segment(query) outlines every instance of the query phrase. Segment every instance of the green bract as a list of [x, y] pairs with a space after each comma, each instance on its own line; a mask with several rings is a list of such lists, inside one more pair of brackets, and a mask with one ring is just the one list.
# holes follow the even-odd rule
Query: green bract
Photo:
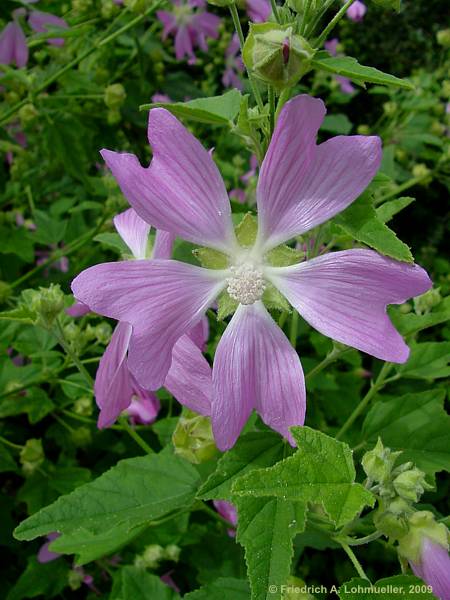
[[243, 49], [243, 58], [247, 68], [262, 80], [280, 90], [284, 88], [294, 86], [310, 68], [310, 63], [315, 51], [304, 38], [294, 33], [293, 27], [289, 25], [278, 25], [273, 23], [251, 24], [250, 30]]

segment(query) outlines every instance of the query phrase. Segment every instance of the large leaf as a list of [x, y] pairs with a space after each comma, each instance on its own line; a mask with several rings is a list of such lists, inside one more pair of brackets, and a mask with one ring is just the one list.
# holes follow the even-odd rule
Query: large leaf
[[223, 577], [193, 592], [186, 594], [183, 598], [183, 600], [224, 600], [229, 598], [231, 600], [250, 600], [250, 594], [248, 582], [244, 580], [231, 578], [227, 577]]
[[435, 600], [435, 596], [431, 592], [427, 591], [427, 585], [420, 579], [414, 576], [404, 575], [399, 575], [377, 581], [374, 585], [365, 580], [360, 578], [355, 578], [350, 581], [343, 584], [339, 589], [339, 598], [342, 600], [392, 600], [395, 598], [405, 598], [417, 600]]
[[66, 586], [69, 573], [69, 567], [66, 562], [62, 560], [43, 564], [37, 562], [36, 556], [32, 556], [29, 560], [27, 567], [21, 574], [19, 578], [6, 596], [6, 600], [19, 600], [41, 596], [49, 599], [59, 594]]
[[380, 219], [372, 204], [372, 200], [369, 193], [365, 193], [354, 202], [334, 219], [335, 223], [348, 234], [353, 237], [356, 241], [361, 242], [387, 256], [402, 261], [409, 262], [413, 262], [413, 257], [408, 246], [398, 239], [394, 232]]
[[438, 389], [417, 393], [409, 393], [400, 397], [387, 398], [383, 401], [378, 401], [370, 410], [363, 424], [362, 433], [363, 440], [369, 444], [374, 444], [380, 436], [384, 445], [389, 447], [393, 450], [402, 450], [401, 462], [412, 461], [422, 470], [433, 477], [436, 472], [443, 470], [450, 471], [450, 417], [445, 411], [443, 407], [445, 396], [445, 390]]
[[415, 199], [411, 197], [401, 197], [384, 203], [376, 209], [376, 213], [379, 219], [384, 223], [389, 221], [398, 213], [415, 201]]
[[232, 496], [231, 491], [232, 484], [237, 478], [254, 469], [271, 466], [283, 458], [286, 445], [277, 433], [267, 432], [253, 432], [243, 435], [232, 449], [224, 454], [222, 458], [218, 461], [216, 469], [209, 477], [199, 490], [198, 497], [205, 500], [218, 499], [231, 500]]
[[208, 124], [221, 125], [227, 125], [234, 120], [239, 112], [241, 95], [237, 89], [233, 89], [219, 96], [204, 98], [200, 98], [186, 102], [166, 103], [157, 103], [147, 104], [140, 106], [140, 110], [158, 107], [163, 107], [179, 118], [195, 121]]
[[450, 295], [440, 302], [432, 312], [426, 314], [418, 315], [413, 312], [403, 314], [400, 309], [393, 306], [389, 307], [389, 315], [395, 326], [398, 331], [405, 336], [416, 333], [433, 326], [447, 322], [450, 318]]
[[332, 57], [326, 52], [319, 52], [311, 62], [312, 66], [318, 69], [347, 77], [359, 84], [364, 85], [364, 83], [374, 83], [389, 86], [402, 87], [408, 89], [413, 89], [413, 85], [407, 81], [385, 73], [375, 68], [360, 65], [355, 58], [346, 56]]
[[[292, 555], [292, 539], [296, 533], [303, 531], [309, 505], [315, 505], [324, 510], [332, 524], [338, 528], [353, 519], [367, 505], [373, 506], [374, 496], [356, 481], [351, 449], [345, 444], [307, 427], [293, 427], [292, 432], [298, 447], [295, 454], [272, 467], [253, 470], [237, 479], [232, 487], [233, 499], [238, 508], [238, 528], [237, 539], [245, 548], [253, 600], [271, 599], [276, 600], [281, 597], [281, 586], [286, 583], [289, 574]], [[270, 593], [270, 586], [278, 591]]]
[[110, 595], [110, 600], [180, 600], [179, 594], [160, 580], [160, 578], [139, 568], [132, 566], [124, 566], [119, 572], [114, 583], [113, 589]]
[[23, 261], [31, 263], [34, 259], [34, 245], [29, 232], [22, 228], [18, 229], [8, 228], [4, 226], [0, 226], [0, 254], [14, 254], [20, 257]]
[[433, 379], [450, 377], [450, 342], [426, 342], [422, 343], [414, 343], [410, 345], [411, 353], [408, 362], [397, 367], [398, 372], [404, 377], [418, 379]]
[[83, 528], [92, 534], [105, 536], [105, 532], [116, 527], [132, 529], [161, 517], [177, 509], [186, 507], [193, 500], [199, 479], [197, 471], [189, 464], [179, 458], [168, 455], [153, 455], [124, 460], [92, 482], [78, 488], [70, 494], [61, 497], [54, 503], [28, 518], [17, 527], [13, 535], [20, 540], [30, 540], [53, 531], [64, 533], [72, 533], [78, 529]]

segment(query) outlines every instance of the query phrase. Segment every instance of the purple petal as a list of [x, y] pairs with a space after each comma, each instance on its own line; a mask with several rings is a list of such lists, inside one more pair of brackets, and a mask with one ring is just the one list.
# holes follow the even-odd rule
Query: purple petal
[[190, 338], [201, 351], [204, 352], [209, 336], [209, 323], [208, 318], [205, 316], [187, 333]]
[[193, 58], [195, 57], [193, 50], [191, 37], [187, 26], [180, 26], [177, 31], [175, 35], [174, 48], [175, 46], [175, 53], [177, 60], [182, 60], [186, 56]]
[[267, 152], [261, 167], [257, 188], [258, 217], [260, 230], [257, 235], [268, 245], [275, 246], [278, 239], [285, 240], [289, 238], [285, 234], [286, 225], [282, 222], [291, 209], [299, 204], [302, 198], [299, 194], [299, 188], [314, 157], [316, 146], [316, 136], [325, 114], [326, 110], [322, 101], [306, 95], [299, 95], [286, 103], [281, 112]]
[[364, 3], [359, 0], [357, 0], [347, 9], [346, 14], [349, 19], [355, 22], [361, 22], [363, 19], [367, 11], [367, 8]]
[[221, 500], [214, 500], [213, 504], [219, 514], [225, 519], [230, 522], [231, 525], [236, 526], [237, 524], [237, 510], [235, 506], [231, 503], [227, 501]]
[[28, 61], [28, 49], [25, 36], [21, 27], [17, 22], [10, 22], [3, 30], [0, 34], [0, 64], [4, 64], [7, 65], [15, 63], [18, 68], [24, 67]]
[[272, 12], [270, 2], [267, 0], [247, 0], [246, 5], [246, 9], [249, 16], [251, 20], [255, 23], [260, 23], [264, 22], [268, 20]]
[[199, 321], [207, 308], [224, 287], [225, 283], [220, 272], [202, 268], [172, 260], [141, 260], [99, 264], [84, 271], [72, 282], [72, 289], [75, 297], [85, 303], [94, 311], [105, 316], [129, 323], [134, 327], [129, 346], [128, 363], [130, 370], [141, 386], [147, 389], [158, 389], [163, 384], [172, 360], [172, 349], [176, 341]]
[[156, 420], [160, 407], [160, 402], [156, 395], [152, 392], [148, 392], [138, 387], [138, 389], [135, 389], [136, 394], [132, 397], [131, 402], [125, 410], [133, 424], [140, 424], [147, 425], [152, 423]]
[[324, 47], [327, 52], [332, 56], [336, 56], [337, 54], [337, 47], [339, 43], [339, 39], [337, 38], [332, 38], [324, 43]]
[[116, 229], [122, 239], [127, 245], [131, 251], [135, 259], [144, 259], [146, 255], [149, 234], [151, 226], [140, 218], [136, 212], [131, 208], [130, 208], [114, 217], [113, 221]]
[[47, 535], [47, 542], [42, 545], [39, 550], [37, 556], [37, 561], [40, 563], [45, 563], [50, 562], [60, 557], [62, 554], [49, 550], [49, 546], [51, 542], [58, 538], [61, 534], [54, 532]]
[[[282, 113], [262, 167], [258, 187], [258, 207], [262, 206], [263, 212], [260, 222], [262, 226], [261, 235], [266, 235], [265, 249], [275, 246], [324, 222], [343, 210], [363, 192], [378, 170], [382, 156], [381, 141], [377, 136], [337, 136], [311, 149], [309, 145], [313, 131], [307, 121], [303, 130], [298, 132], [295, 121], [281, 121]], [[305, 157], [309, 154], [310, 160], [297, 167], [298, 152], [303, 152]], [[302, 150], [302, 136], [308, 145]], [[302, 118], [307, 116], [308, 106]], [[316, 126], [320, 117], [316, 114]], [[293, 113], [292, 119], [299, 118]]]
[[[57, 27], [63, 29], [68, 29], [68, 25], [65, 20], [55, 15], [35, 10], [30, 13], [28, 20], [30, 27], [35, 31], [41, 33], [51, 31], [52, 27]], [[54, 45], [59, 46], [64, 45], [64, 38], [50, 38], [47, 43]]]
[[69, 307], [65, 310], [66, 314], [67, 314], [72, 317], [80, 317], [85, 315], [90, 312], [90, 308], [82, 302], [77, 301], [70, 307]]
[[175, 240], [175, 236], [168, 232], [157, 229], [154, 244], [152, 254], [152, 259], [167, 259], [171, 258], [173, 249], [173, 245]]
[[420, 577], [425, 583], [432, 587], [433, 595], [442, 600], [450, 600], [450, 558], [447, 549], [439, 544], [434, 542], [430, 539], [425, 537], [422, 542], [421, 555], [421, 563], [417, 564], [411, 563], [412, 569], [416, 576]]
[[292, 441], [288, 428], [294, 425], [302, 425], [305, 417], [305, 387], [303, 373], [298, 356], [281, 330], [273, 320], [261, 302], [250, 305], [240, 305], [222, 337], [217, 348], [213, 368], [213, 386], [212, 423], [215, 441], [219, 449], [223, 451], [233, 446], [252, 409], [255, 408], [266, 424]]
[[157, 11], [157, 16], [160, 21], [163, 25], [163, 31], [162, 35], [163, 39], [166, 39], [168, 35], [177, 29], [176, 20], [174, 16], [170, 13], [166, 11]]
[[195, 14], [190, 25], [197, 31], [195, 32], [200, 33], [207, 37], [210, 37], [214, 39], [217, 39], [219, 35], [219, 30], [221, 19], [217, 16], [207, 12], [204, 12]]
[[352, 81], [348, 78], [343, 76], [336, 76], [335, 78], [338, 83], [340, 84], [340, 88], [343, 93], [347, 94], [351, 94], [355, 92], [355, 88], [351, 82]]
[[212, 382], [212, 372], [209, 364], [198, 348], [188, 335], [183, 335], [176, 343], [173, 349], [172, 358], [172, 363], [164, 384], [167, 390], [182, 404], [194, 411], [205, 416], [209, 416], [211, 412]]
[[124, 194], [141, 218], [158, 228], [170, 232], [195, 243], [209, 246], [226, 251], [236, 243], [230, 213], [230, 206], [223, 181], [213, 159], [196, 138], [167, 110], [160, 108], [150, 110], [149, 123], [149, 140], [153, 150], [153, 160], [148, 168], [143, 168], [134, 155], [117, 153], [106, 150], [102, 150], [102, 155], [116, 178]]
[[111, 340], [100, 361], [95, 380], [94, 389], [97, 404], [100, 409], [98, 424], [99, 429], [111, 426], [125, 409], [129, 406], [133, 393], [132, 381], [128, 369], [126, 357], [133, 328], [128, 323], [119, 322], [114, 330]]
[[426, 272], [419, 266], [393, 260], [367, 249], [356, 249], [327, 254], [290, 267], [270, 269], [267, 275], [273, 284], [281, 291], [307, 322], [323, 334], [386, 361], [402, 363], [408, 359], [409, 349], [402, 337], [395, 329], [386, 313], [386, 305], [402, 303], [411, 297], [424, 293], [432, 286]]

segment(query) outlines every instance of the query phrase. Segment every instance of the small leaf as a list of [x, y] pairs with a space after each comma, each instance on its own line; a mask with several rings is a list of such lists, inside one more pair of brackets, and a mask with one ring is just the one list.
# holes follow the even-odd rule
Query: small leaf
[[18, 470], [18, 467], [12, 455], [3, 444], [0, 444], [0, 473], [11, 471], [9, 472], [14, 472]]
[[326, 115], [320, 129], [324, 131], [336, 134], [347, 135], [349, 134], [353, 126], [347, 115], [343, 114], [334, 114], [330, 115]]
[[8, 228], [4, 226], [0, 226], [0, 254], [14, 254], [20, 257], [25, 262], [33, 263], [34, 257], [34, 244], [29, 233], [22, 228], [16, 229]]
[[410, 345], [411, 353], [408, 362], [402, 365], [397, 366], [397, 371], [402, 377], [418, 379], [433, 379], [450, 377], [450, 342], [425, 342], [423, 343], [414, 343]]
[[383, 444], [395, 451], [402, 450], [402, 462], [413, 461], [417, 467], [433, 477], [436, 472], [443, 470], [450, 471], [450, 417], [444, 409], [445, 390], [437, 389], [418, 393], [410, 393], [397, 397], [389, 397], [383, 396], [376, 402], [367, 415], [363, 424], [362, 431], [363, 440], [369, 445], [376, 443], [379, 436], [382, 440]]
[[415, 201], [415, 198], [409, 197], [401, 197], [396, 199], [386, 202], [380, 206], [376, 210], [377, 216], [382, 223], [386, 223], [392, 219], [397, 213], [401, 211]]
[[414, 87], [410, 82], [385, 73], [375, 68], [360, 65], [356, 59], [348, 56], [338, 57], [330, 57], [328, 52], [320, 52], [311, 62], [312, 66], [318, 69], [344, 76], [349, 78], [353, 81], [362, 85], [367, 82], [390, 86], [400, 87], [408, 89], [414, 89]]
[[450, 295], [441, 301], [432, 312], [422, 315], [418, 315], [413, 312], [404, 314], [397, 308], [393, 306], [389, 307], [389, 315], [396, 329], [404, 336], [413, 334], [442, 323], [447, 322], [450, 318]]
[[60, 560], [42, 564], [38, 562], [34, 555], [29, 560], [27, 567], [22, 573], [19, 578], [6, 596], [6, 600], [19, 600], [41, 596], [50, 599], [59, 594], [66, 586], [70, 568], [65, 561]]
[[237, 89], [233, 89], [223, 95], [205, 98], [200, 98], [186, 102], [166, 103], [156, 103], [141, 105], [140, 110], [150, 109], [156, 107], [163, 107], [179, 118], [208, 124], [219, 125], [228, 125], [238, 115], [240, 107], [241, 95]]
[[129, 254], [130, 252], [128, 247], [119, 235], [119, 234], [111, 232], [105, 232], [99, 234], [94, 237], [94, 241], [97, 241], [101, 243], [101, 245], [107, 248], [115, 250], [119, 255]]
[[413, 257], [408, 246], [398, 239], [393, 231], [379, 219], [375, 210], [372, 205], [372, 201], [370, 195], [365, 193], [334, 219], [334, 223], [338, 224], [342, 230], [343, 230], [357, 241], [361, 242], [387, 256], [405, 262], [413, 262]]
[[167, 585], [157, 576], [135, 566], [125, 566], [120, 569], [112, 591], [110, 595], [110, 600], [180, 600], [180, 595]]

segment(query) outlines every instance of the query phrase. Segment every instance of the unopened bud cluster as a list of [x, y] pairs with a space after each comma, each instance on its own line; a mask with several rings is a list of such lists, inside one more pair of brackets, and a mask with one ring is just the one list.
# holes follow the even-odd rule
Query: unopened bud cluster
[[181, 456], [193, 464], [199, 464], [214, 458], [218, 452], [214, 441], [210, 419], [185, 409], [179, 419], [179, 420], [172, 437], [172, 441], [174, 446], [175, 454]]
[[58, 284], [52, 284], [47, 288], [40, 287], [38, 290], [25, 290], [22, 294], [22, 303], [29, 312], [32, 319], [39, 325], [47, 329], [51, 329], [56, 319], [64, 308], [64, 294]]
[[180, 556], [181, 548], [174, 544], [170, 544], [166, 547], [156, 544], [151, 544], [146, 547], [143, 553], [136, 556], [134, 563], [136, 567], [147, 569], [157, 569], [162, 561], [167, 561], [178, 562]]

